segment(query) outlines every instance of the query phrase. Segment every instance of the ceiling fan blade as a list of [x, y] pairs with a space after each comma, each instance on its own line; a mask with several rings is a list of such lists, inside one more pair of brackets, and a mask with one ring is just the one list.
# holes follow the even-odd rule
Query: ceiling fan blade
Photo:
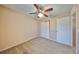
[[48, 17], [48, 15], [43, 13], [44, 12], [40, 12], [46, 17]]
[[48, 17], [48, 15], [44, 14], [42, 14], [46, 17]]
[[48, 16], [45, 12], [41, 11], [40, 13], [42, 13], [45, 17], [49, 17]]
[[35, 8], [36, 8], [38, 13], [40, 13], [40, 7], [36, 4], [34, 4]]
[[37, 14], [37, 12], [32, 12], [34, 13], [28, 13], [31, 14]]
[[33, 5], [37, 8], [35, 9], [40, 9], [40, 7], [36, 4]]
[[44, 12], [48, 12], [53, 10], [53, 8], [49, 8], [49, 9], [44, 10]]

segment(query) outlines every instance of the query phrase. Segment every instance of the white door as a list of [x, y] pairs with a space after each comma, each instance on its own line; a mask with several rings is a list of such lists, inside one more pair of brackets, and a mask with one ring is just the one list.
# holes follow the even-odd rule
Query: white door
[[66, 44], [71, 46], [72, 44], [72, 38], [71, 25], [71, 21], [70, 17], [65, 17], [57, 19], [57, 41], [61, 43]]
[[40, 35], [45, 38], [49, 38], [49, 21], [45, 22], [41, 22], [41, 34]]

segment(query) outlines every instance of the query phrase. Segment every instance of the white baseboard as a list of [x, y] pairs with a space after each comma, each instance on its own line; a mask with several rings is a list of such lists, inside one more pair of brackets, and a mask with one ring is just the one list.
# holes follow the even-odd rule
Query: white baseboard
[[56, 41], [58, 40], [50, 39], [43, 37], [39, 36], [42, 38], [46, 39], [51, 40], [57, 43], [69, 46], [69, 47], [73, 47], [70, 45], [66, 44]]
[[0, 50], [0, 52], [1, 52], [8, 49], [16, 46], [28, 41], [33, 39], [38, 37], [36, 36], [37, 37], [32, 37], [27, 39], [27, 40], [24, 41], [24, 40], [20, 42], [18, 42], [18, 43], [8, 47], [4, 47], [6, 48]]

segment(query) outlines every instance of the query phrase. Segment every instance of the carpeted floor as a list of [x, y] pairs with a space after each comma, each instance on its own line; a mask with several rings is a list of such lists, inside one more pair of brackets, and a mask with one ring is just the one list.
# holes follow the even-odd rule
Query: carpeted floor
[[31, 40], [22, 44], [15, 47], [9, 49], [2, 52], [0, 53], [7, 54], [75, 54], [75, 50], [70, 47], [69, 46], [58, 43], [55, 42], [47, 39], [41, 38], [38, 38]]

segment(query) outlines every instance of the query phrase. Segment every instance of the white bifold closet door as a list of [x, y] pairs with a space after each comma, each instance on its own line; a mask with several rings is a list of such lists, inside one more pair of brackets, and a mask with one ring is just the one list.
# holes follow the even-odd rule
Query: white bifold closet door
[[49, 21], [44, 21], [46, 22], [41, 22], [41, 27], [40, 36], [46, 38], [50, 39], [49, 38]]
[[57, 21], [57, 41], [61, 43], [66, 44], [71, 46], [72, 44], [72, 30], [71, 21], [71, 17], [67, 16], [69, 17], [58, 18]]

